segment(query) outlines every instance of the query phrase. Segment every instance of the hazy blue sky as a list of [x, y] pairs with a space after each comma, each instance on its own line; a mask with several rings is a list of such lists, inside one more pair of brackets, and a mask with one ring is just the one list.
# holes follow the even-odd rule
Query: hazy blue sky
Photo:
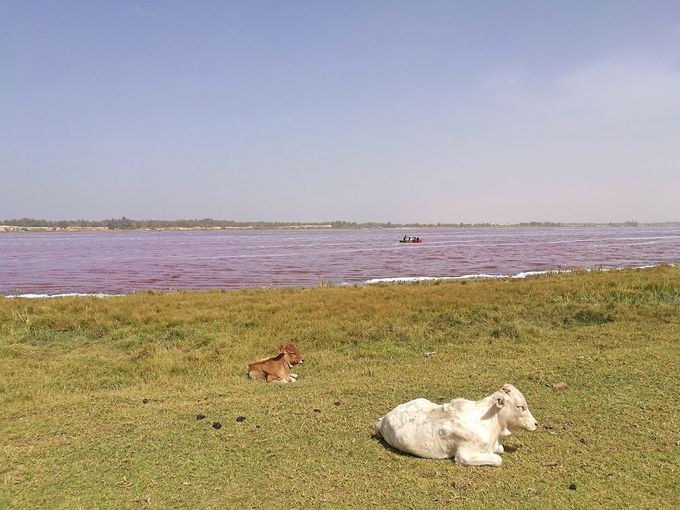
[[222, 1], [0, 0], [0, 219], [23, 216], [60, 219], [121, 217], [166, 219], [204, 217], [240, 220], [321, 221], [466, 222], [680, 220], [680, 1], [347, 1]]

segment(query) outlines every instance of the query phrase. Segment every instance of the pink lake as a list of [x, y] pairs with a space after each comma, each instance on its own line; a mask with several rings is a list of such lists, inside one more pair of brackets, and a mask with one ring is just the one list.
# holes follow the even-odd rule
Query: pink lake
[[[180, 289], [195, 290], [317, 286], [321, 282], [339, 285], [364, 284], [373, 280], [407, 278], [446, 278], [473, 275], [515, 275], [526, 272], [588, 268], [618, 268], [680, 263], [680, 226], [641, 226], [637, 227], [479, 228], [444, 228], [412, 230], [325, 230], [133, 232], [0, 233], [0, 295], [86, 293], [122, 294], [151, 289], [170, 291]], [[419, 236], [425, 241], [420, 244], [404, 244], [397, 242], [406, 234]]]

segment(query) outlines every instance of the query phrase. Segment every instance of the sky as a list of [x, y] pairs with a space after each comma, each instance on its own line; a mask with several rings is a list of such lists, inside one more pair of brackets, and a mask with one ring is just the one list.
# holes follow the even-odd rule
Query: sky
[[136, 219], [210, 218], [241, 221], [472, 222], [514, 223], [529, 221], [580, 222], [641, 221], [680, 221], [680, 1], [593, 1], [276, 0], [272, 1], [0, 0], [0, 218], [99, 219], [124, 216]]

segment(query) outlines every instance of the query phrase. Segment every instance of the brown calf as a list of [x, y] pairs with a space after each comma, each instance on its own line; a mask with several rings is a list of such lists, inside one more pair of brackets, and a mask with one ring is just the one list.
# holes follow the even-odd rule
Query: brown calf
[[299, 375], [290, 373], [292, 366], [304, 362], [297, 348], [293, 343], [287, 345], [279, 345], [277, 349], [280, 354], [274, 357], [257, 361], [249, 365], [248, 370], [248, 376], [252, 379], [260, 379], [269, 382], [285, 383], [297, 381]]

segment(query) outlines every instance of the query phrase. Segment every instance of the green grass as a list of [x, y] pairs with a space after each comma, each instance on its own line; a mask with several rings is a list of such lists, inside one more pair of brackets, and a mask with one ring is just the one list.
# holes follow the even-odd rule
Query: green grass
[[[172, 294], [143, 293], [122, 298], [0, 299], [0, 508], [438, 508], [465, 504], [472, 508], [672, 508], [680, 505], [680, 267], [662, 267], [654, 269], [561, 274], [522, 280], [447, 282], [409, 285]], [[375, 420], [398, 404], [420, 396], [441, 402], [455, 397], [481, 398], [508, 381], [524, 392], [540, 430], [508, 437], [501, 468], [462, 468], [449, 461], [422, 460], [389, 449], [372, 435]], [[295, 341], [306, 358], [297, 384], [270, 385], [246, 379], [247, 362], [273, 354], [276, 344]], [[551, 387], [560, 381], [569, 384], [564, 391]]]

